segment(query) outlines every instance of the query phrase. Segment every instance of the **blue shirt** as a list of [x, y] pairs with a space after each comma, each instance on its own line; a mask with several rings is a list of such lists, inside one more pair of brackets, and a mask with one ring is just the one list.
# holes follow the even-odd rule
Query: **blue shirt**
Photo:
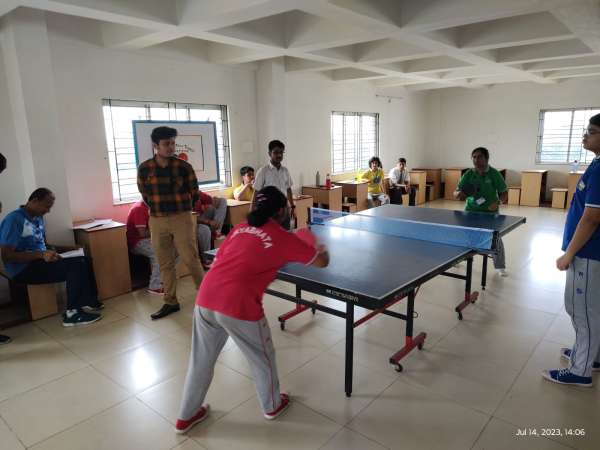
[[[0, 246], [4, 246], [15, 247], [15, 251], [46, 251], [44, 222], [42, 217], [30, 217], [23, 206], [6, 216], [0, 225]], [[4, 262], [4, 266], [11, 277], [14, 277], [27, 267], [28, 263], [24, 263]]]
[[[596, 157], [589, 166], [578, 182], [568, 213], [564, 230], [562, 250], [566, 250], [573, 236], [586, 207], [600, 208], [600, 158]], [[587, 259], [600, 260], [600, 227], [598, 227], [585, 245], [577, 252], [576, 256]]]

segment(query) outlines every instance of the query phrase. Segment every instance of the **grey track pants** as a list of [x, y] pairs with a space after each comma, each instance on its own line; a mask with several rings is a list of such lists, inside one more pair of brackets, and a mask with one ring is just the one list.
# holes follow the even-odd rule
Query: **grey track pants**
[[268, 323], [264, 317], [258, 321], [246, 321], [233, 318], [208, 309], [196, 306], [194, 310], [192, 345], [188, 370], [185, 382], [179, 418], [187, 421], [196, 414], [202, 405], [213, 377], [215, 363], [223, 347], [230, 336], [245, 356], [253, 373], [259, 401], [264, 412], [268, 413], [277, 409], [281, 403], [279, 382], [275, 359], [275, 352]]
[[571, 364], [570, 371], [576, 375], [588, 377], [592, 376], [592, 368], [594, 361], [600, 361], [600, 261], [575, 257], [568, 269], [565, 287], [565, 308], [571, 319], [576, 336], [574, 345], [571, 350]]

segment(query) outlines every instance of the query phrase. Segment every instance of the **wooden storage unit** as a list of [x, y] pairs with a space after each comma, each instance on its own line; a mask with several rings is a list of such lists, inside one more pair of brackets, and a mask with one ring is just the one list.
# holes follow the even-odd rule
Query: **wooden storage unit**
[[410, 173], [411, 186], [413, 186], [417, 188], [415, 200], [415, 204], [418, 205], [422, 204], [426, 202], [426, 190], [427, 176], [427, 172], [420, 170], [412, 170], [408, 173]]
[[324, 186], [318, 186], [311, 185], [302, 187], [302, 194], [310, 196], [313, 198], [313, 204], [316, 206], [337, 211], [342, 211], [342, 186], [333, 186], [329, 189]]
[[442, 194], [441, 183], [442, 185], [442, 169], [419, 168], [415, 168], [412, 170], [419, 171], [424, 171], [427, 173], [426, 180], [427, 184], [431, 185], [431, 200], [435, 200], [441, 198]]
[[521, 187], [519, 186], [509, 186], [508, 189], [508, 204], [511, 205], [519, 205], [520, 203]]
[[296, 208], [295, 210], [297, 219], [296, 228], [305, 228], [308, 223], [308, 212], [309, 208], [313, 206], [313, 198], [308, 195], [302, 195], [298, 196], [294, 196], [294, 201]]
[[584, 171], [570, 171], [568, 177], [568, 185], [567, 202], [566, 207], [569, 208], [578, 182], [580, 178]]
[[86, 255], [92, 258], [93, 268], [97, 283], [99, 300], [102, 300], [120, 295], [131, 291], [131, 281], [126, 233], [126, 224], [113, 221], [105, 225], [86, 230], [74, 229], [76, 243], [84, 248]]
[[349, 198], [349, 202], [355, 203], [357, 212], [368, 208], [368, 181], [342, 180], [334, 183], [342, 187], [342, 198]]
[[566, 188], [552, 188], [552, 208], [565, 209], [566, 200], [568, 189]]
[[544, 200], [546, 190], [547, 174], [548, 170], [527, 170], [522, 172], [520, 205], [529, 206], [539, 206]]
[[251, 201], [240, 201], [233, 199], [226, 199], [227, 203], [227, 212], [225, 222], [233, 227], [234, 226], [242, 222], [246, 221], [247, 214], [250, 212], [251, 205]]
[[456, 167], [452, 168], [445, 168], [445, 178], [444, 199], [449, 200], [455, 200], [453, 193], [454, 193], [459, 182], [462, 176], [467, 169], [467, 168]]

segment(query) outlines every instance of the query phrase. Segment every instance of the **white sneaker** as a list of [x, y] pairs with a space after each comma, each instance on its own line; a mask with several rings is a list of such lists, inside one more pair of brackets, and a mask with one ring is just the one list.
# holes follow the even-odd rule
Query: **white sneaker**
[[508, 277], [508, 271], [507, 273], [506, 269], [499, 269], [498, 272], [501, 277]]

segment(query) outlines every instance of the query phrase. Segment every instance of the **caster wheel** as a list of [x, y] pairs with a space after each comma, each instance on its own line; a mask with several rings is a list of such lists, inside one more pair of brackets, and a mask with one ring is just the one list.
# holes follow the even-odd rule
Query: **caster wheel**
[[316, 312], [316, 309], [315, 308], [311, 308], [311, 311], [314, 316]]
[[462, 321], [463, 320], [463, 316], [461, 312], [459, 312], [458, 315], [458, 319]]
[[283, 332], [285, 329], [285, 322], [280, 322], [280, 328]]
[[417, 345], [418, 350], [422, 350], [423, 348], [423, 343], [421, 343]]
[[403, 370], [403, 366], [401, 364], [397, 364], [395, 368], [396, 371], [398, 372], [402, 372]]

